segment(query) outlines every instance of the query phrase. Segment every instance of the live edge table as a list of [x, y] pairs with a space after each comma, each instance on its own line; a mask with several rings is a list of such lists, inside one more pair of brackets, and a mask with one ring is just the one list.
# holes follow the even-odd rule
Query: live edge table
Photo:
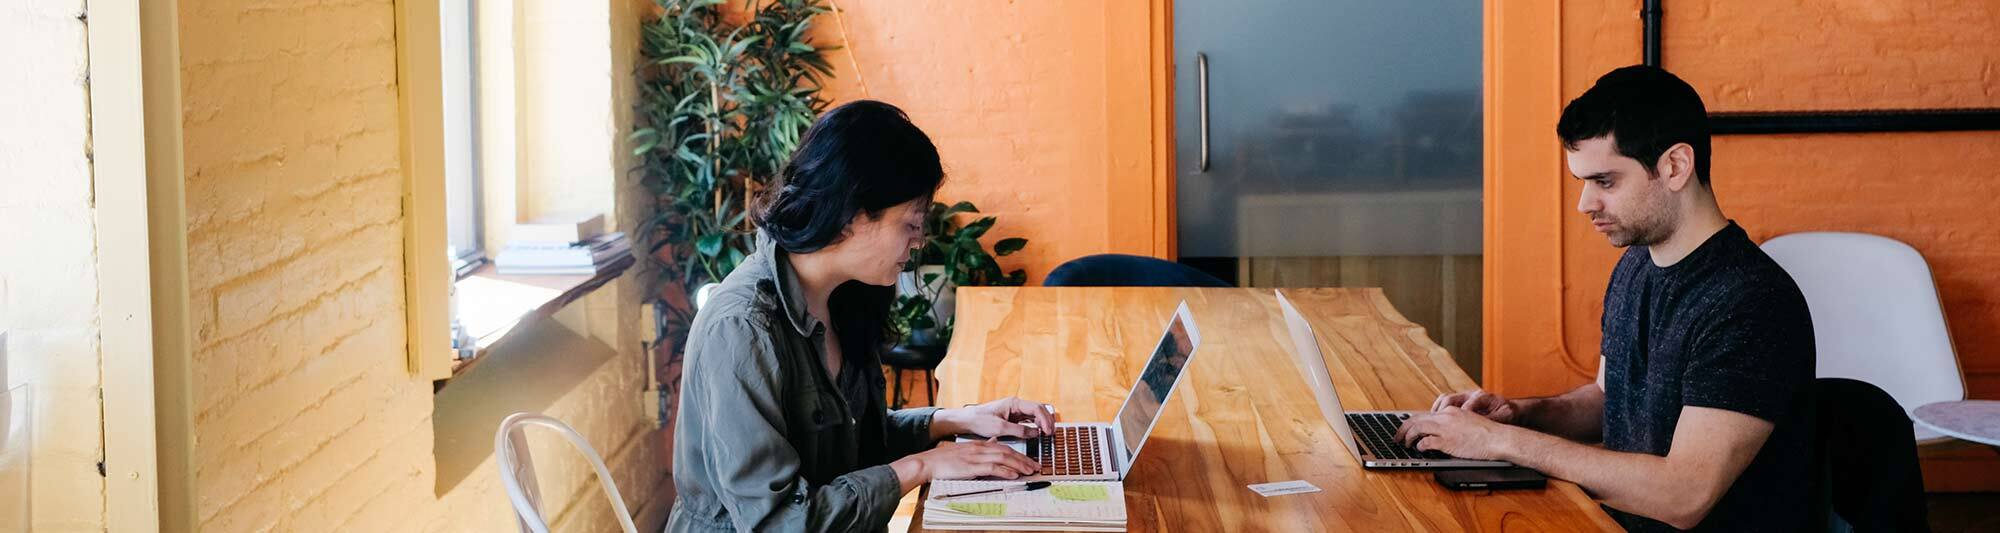
[[[965, 287], [958, 289], [955, 334], [948, 354], [936, 372], [941, 385], [937, 405], [954, 406], [1011, 396], [1050, 402], [1067, 421], [1110, 421], [1179, 302], [1185, 300], [1198, 325], [1202, 342], [1186, 377], [1172, 397], [1125, 484], [1129, 531], [1557, 531], [1618, 530], [1618, 526], [1577, 485], [1553, 479], [1543, 491], [1452, 492], [1434, 483], [1431, 471], [1364, 471], [1337, 440], [1293, 362], [1288, 331], [1271, 290], [1224, 288]], [[1345, 409], [1427, 409], [1439, 394], [1477, 386], [1423, 330], [1397, 313], [1379, 289], [1285, 289], [1285, 293], [1313, 325]], [[1322, 492], [1265, 498], [1246, 488], [1250, 484], [1305, 479]], [[911, 530], [924, 531], [920, 507]]]

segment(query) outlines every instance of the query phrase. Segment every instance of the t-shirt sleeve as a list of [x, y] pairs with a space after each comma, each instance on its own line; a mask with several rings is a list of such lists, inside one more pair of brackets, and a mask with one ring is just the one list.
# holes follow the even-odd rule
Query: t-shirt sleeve
[[1798, 394], [1813, 377], [1813, 336], [1803, 297], [1764, 293], [1744, 296], [1735, 303], [1717, 310], [1714, 320], [1695, 338], [1690, 363], [1685, 368], [1682, 380], [1682, 405], [1717, 408], [1746, 414], [1776, 423], [1798, 407]]

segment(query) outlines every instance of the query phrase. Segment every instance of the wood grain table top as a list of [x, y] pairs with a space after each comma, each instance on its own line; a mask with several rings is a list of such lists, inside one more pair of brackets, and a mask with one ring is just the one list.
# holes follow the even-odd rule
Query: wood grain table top
[[[1108, 421], [1113, 416], [1179, 302], [1185, 300], [1201, 332], [1203, 343], [1126, 481], [1129, 531], [1562, 531], [1620, 529], [1577, 485], [1553, 479], [1546, 490], [1456, 493], [1437, 485], [1428, 470], [1364, 470], [1342, 445], [1318, 409], [1292, 357], [1290, 337], [1271, 290], [1192, 288], [959, 288], [955, 332], [948, 356], [936, 371], [940, 384], [938, 406], [955, 406], [1014, 395], [1051, 403], [1066, 421]], [[1285, 293], [1313, 325], [1345, 409], [1427, 409], [1440, 393], [1477, 387], [1444, 350], [1395, 310], [1378, 289], [1285, 289]], [[1296, 479], [1314, 483], [1322, 492], [1263, 498], [1246, 485]], [[923, 530], [920, 511], [911, 529]]]

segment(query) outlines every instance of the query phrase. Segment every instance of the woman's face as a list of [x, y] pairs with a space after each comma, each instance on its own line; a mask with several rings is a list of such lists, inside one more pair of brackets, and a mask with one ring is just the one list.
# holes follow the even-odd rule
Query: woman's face
[[846, 258], [853, 279], [876, 286], [893, 286], [910, 256], [910, 251], [922, 245], [924, 240], [922, 222], [931, 202], [930, 198], [920, 198], [884, 210], [878, 218], [872, 218], [866, 213], [858, 213], [848, 226], [848, 236], [838, 244]]

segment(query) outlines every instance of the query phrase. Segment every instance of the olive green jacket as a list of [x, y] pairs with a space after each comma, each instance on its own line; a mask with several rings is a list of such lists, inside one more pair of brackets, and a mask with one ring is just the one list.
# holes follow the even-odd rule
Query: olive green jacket
[[889, 411], [883, 398], [884, 384], [876, 353], [846, 355], [844, 374], [856, 391], [870, 391], [861, 409], [853, 410], [824, 366], [825, 326], [806, 312], [802, 291], [784, 252], [760, 233], [755, 251], [715, 289], [693, 322], [685, 354], [673, 460], [673, 477], [678, 491], [667, 529], [671, 531], [884, 531], [902, 493], [898, 477], [886, 463], [930, 447], [931, 408]]

